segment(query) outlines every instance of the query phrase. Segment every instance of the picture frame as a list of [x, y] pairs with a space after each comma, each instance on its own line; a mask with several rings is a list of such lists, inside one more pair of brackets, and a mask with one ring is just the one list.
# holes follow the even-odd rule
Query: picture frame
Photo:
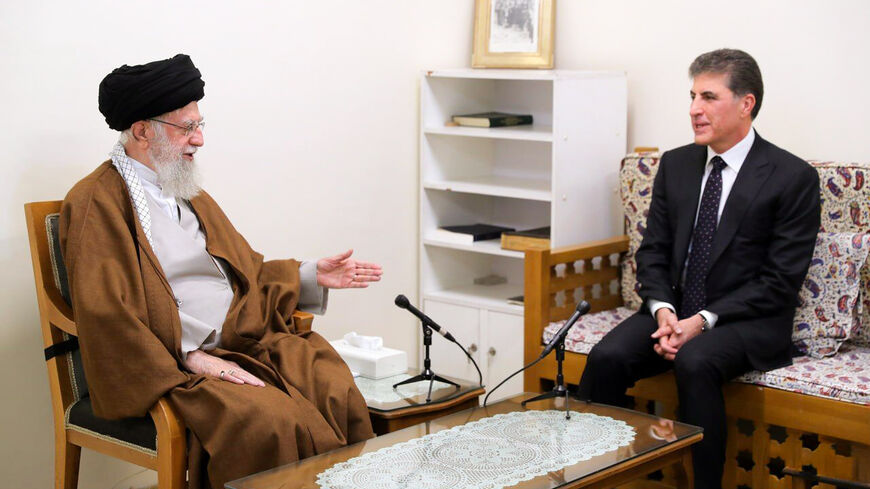
[[472, 68], [504, 68], [553, 69], [555, 0], [475, 0], [475, 12], [472, 63]]

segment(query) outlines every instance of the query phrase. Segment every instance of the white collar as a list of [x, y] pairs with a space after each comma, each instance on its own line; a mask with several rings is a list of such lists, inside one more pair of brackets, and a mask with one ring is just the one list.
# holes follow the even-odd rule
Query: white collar
[[750, 130], [742, 140], [721, 154], [717, 154], [710, 146], [707, 146], [707, 160], [708, 164], [713, 157], [718, 156], [724, 161], [728, 167], [732, 168], [735, 172], [739, 172], [755, 140], [756, 135], [754, 130], [751, 126]]

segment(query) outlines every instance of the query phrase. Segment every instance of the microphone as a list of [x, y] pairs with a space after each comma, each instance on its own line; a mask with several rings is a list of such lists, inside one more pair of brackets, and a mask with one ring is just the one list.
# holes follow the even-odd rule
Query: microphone
[[426, 325], [430, 327], [448, 340], [458, 344], [454, 337], [448, 332], [419, 310], [410, 303], [406, 296], [400, 294], [395, 299], [395, 304], [399, 307], [407, 310], [417, 317], [419, 319]]
[[589, 303], [582, 299], [578, 304], [573, 314], [553, 337], [548, 343], [540, 355], [539, 359], [546, 357], [556, 346], [580, 317], [587, 313], [590, 309]]

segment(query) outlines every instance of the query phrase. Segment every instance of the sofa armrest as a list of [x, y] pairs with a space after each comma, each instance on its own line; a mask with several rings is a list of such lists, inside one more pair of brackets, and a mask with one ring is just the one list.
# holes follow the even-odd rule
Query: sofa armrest
[[[600, 240], [592, 241], [572, 246], [541, 250], [529, 250], [525, 251], [524, 314], [524, 358], [527, 363], [534, 360], [541, 351], [541, 340], [544, 328], [552, 321], [557, 321], [569, 317], [576, 306], [574, 295], [575, 289], [581, 289], [584, 299], [590, 303], [592, 313], [622, 306], [621, 292], [619, 288], [619, 268], [618, 257], [628, 251], [629, 240], [626, 235]], [[564, 300], [560, 305], [555, 298], [560, 292], [564, 293]], [[581, 268], [575, 267], [574, 262], [582, 262]]]

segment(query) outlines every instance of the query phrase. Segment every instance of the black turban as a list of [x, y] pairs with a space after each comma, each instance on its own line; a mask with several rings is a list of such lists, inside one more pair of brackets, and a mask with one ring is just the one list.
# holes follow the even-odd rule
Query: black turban
[[204, 82], [201, 78], [201, 74], [187, 55], [179, 54], [172, 58], [134, 66], [124, 65], [114, 70], [102, 80], [99, 86], [98, 107], [111, 129], [122, 131], [128, 129], [134, 122], [143, 120], [181, 108], [191, 102], [201, 100], [204, 95]]

